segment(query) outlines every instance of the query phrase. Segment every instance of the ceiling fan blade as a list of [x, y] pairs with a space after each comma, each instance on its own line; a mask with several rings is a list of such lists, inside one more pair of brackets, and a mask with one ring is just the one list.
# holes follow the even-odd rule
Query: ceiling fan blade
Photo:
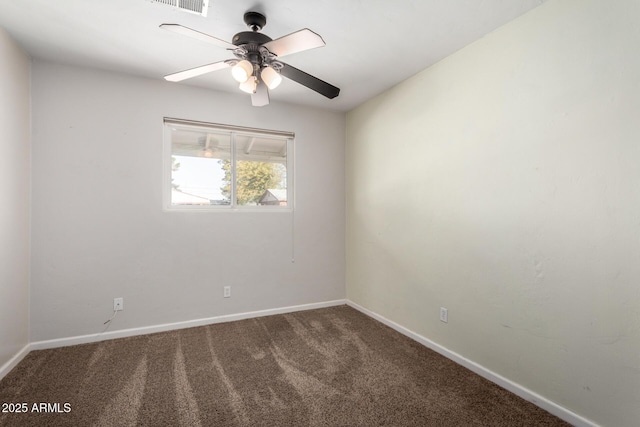
[[270, 101], [268, 88], [264, 82], [260, 80], [256, 88], [256, 92], [251, 95], [252, 105], [258, 107], [268, 105]]
[[303, 29], [298, 31], [268, 42], [263, 45], [265, 47], [271, 52], [280, 57], [291, 54], [311, 49], [325, 46], [325, 43], [321, 36], [308, 29]]
[[195, 38], [208, 43], [227, 49], [235, 49], [236, 46], [223, 40], [217, 38], [209, 35], [178, 24], [161, 24], [160, 28], [180, 34]]
[[229, 67], [230, 65], [224, 61], [213, 63], [202, 66], [197, 67], [179, 72], [167, 75], [163, 78], [168, 81], [177, 82], [194, 77]]
[[328, 98], [333, 99], [339, 95], [340, 89], [330, 84], [296, 68], [283, 63], [283, 67], [280, 71], [281, 75], [288, 78], [313, 90]]

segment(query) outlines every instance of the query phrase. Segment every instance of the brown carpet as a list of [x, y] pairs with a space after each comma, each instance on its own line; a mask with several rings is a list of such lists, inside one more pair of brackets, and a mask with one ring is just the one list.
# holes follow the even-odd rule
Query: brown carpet
[[[563, 421], [374, 320], [347, 306], [335, 307], [260, 318], [48, 350], [33, 351], [0, 382], [0, 403], [27, 403], [28, 413], [0, 413], [0, 426], [391, 426], [568, 426]], [[57, 412], [33, 412], [34, 404], [39, 408]]]

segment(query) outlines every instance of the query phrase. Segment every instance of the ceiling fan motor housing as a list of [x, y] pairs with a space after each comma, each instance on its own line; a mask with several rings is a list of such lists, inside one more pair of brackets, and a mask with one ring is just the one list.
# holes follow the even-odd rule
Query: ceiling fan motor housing
[[263, 33], [246, 31], [238, 33], [232, 38], [232, 43], [237, 46], [248, 44], [256, 44], [258, 46], [273, 40]]
[[272, 41], [270, 37], [257, 31], [262, 29], [266, 23], [266, 17], [258, 12], [247, 12], [244, 16], [244, 21], [252, 31], [246, 31], [238, 33], [232, 38], [232, 44], [242, 49], [233, 53], [240, 59], [245, 59], [252, 63], [256, 69], [260, 69], [263, 64], [263, 57], [260, 51], [260, 47], [266, 43]]
[[266, 25], [266, 17], [258, 12], [249, 11], [244, 14], [244, 21], [246, 24], [252, 31], [247, 31], [238, 33], [232, 38], [232, 43], [237, 46], [242, 46], [247, 52], [247, 59], [254, 64], [256, 63], [256, 54], [259, 58], [259, 47], [273, 39], [264, 34], [257, 32], [260, 30]]

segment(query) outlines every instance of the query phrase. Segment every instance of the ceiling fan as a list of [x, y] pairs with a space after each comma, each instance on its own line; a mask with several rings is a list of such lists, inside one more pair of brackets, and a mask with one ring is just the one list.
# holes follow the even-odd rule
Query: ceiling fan
[[246, 12], [243, 20], [251, 30], [238, 33], [233, 38], [231, 43], [177, 24], [161, 24], [160, 28], [192, 37], [231, 51], [235, 58], [209, 64], [164, 76], [166, 80], [176, 82], [226, 68], [232, 68], [232, 75], [239, 84], [241, 90], [251, 94], [252, 106], [263, 106], [269, 104], [269, 90], [274, 89], [281, 83], [282, 75], [331, 99], [339, 95], [340, 89], [307, 73], [280, 61], [280, 57], [326, 45], [321, 36], [308, 29], [303, 29], [274, 40], [259, 31], [266, 25], [266, 17], [258, 12]]

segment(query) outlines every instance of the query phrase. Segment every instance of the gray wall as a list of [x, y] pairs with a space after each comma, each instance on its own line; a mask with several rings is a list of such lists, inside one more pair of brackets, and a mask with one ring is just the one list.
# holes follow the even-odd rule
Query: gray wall
[[20, 352], [29, 342], [29, 267], [30, 167], [30, 59], [15, 43], [4, 30], [0, 29], [0, 193], [2, 197], [2, 206], [0, 210], [0, 368]]
[[[639, 1], [552, 0], [350, 112], [347, 117], [347, 298], [580, 415], [606, 426], [636, 426], [640, 417], [640, 123]], [[438, 321], [441, 305], [449, 309], [449, 324]]]
[[[219, 93], [172, 83], [36, 61], [33, 68], [33, 214], [31, 328], [32, 342], [102, 332], [103, 322], [111, 316], [114, 297], [125, 297], [125, 310], [115, 318], [112, 331], [345, 298], [344, 115], [278, 103], [262, 108], [251, 107], [249, 96]], [[162, 210], [162, 118], [169, 117], [295, 132], [295, 216], [290, 212], [167, 212]], [[223, 289], [227, 285], [232, 286], [232, 298], [223, 299]], [[295, 244], [295, 263], [292, 263], [292, 236]]]

